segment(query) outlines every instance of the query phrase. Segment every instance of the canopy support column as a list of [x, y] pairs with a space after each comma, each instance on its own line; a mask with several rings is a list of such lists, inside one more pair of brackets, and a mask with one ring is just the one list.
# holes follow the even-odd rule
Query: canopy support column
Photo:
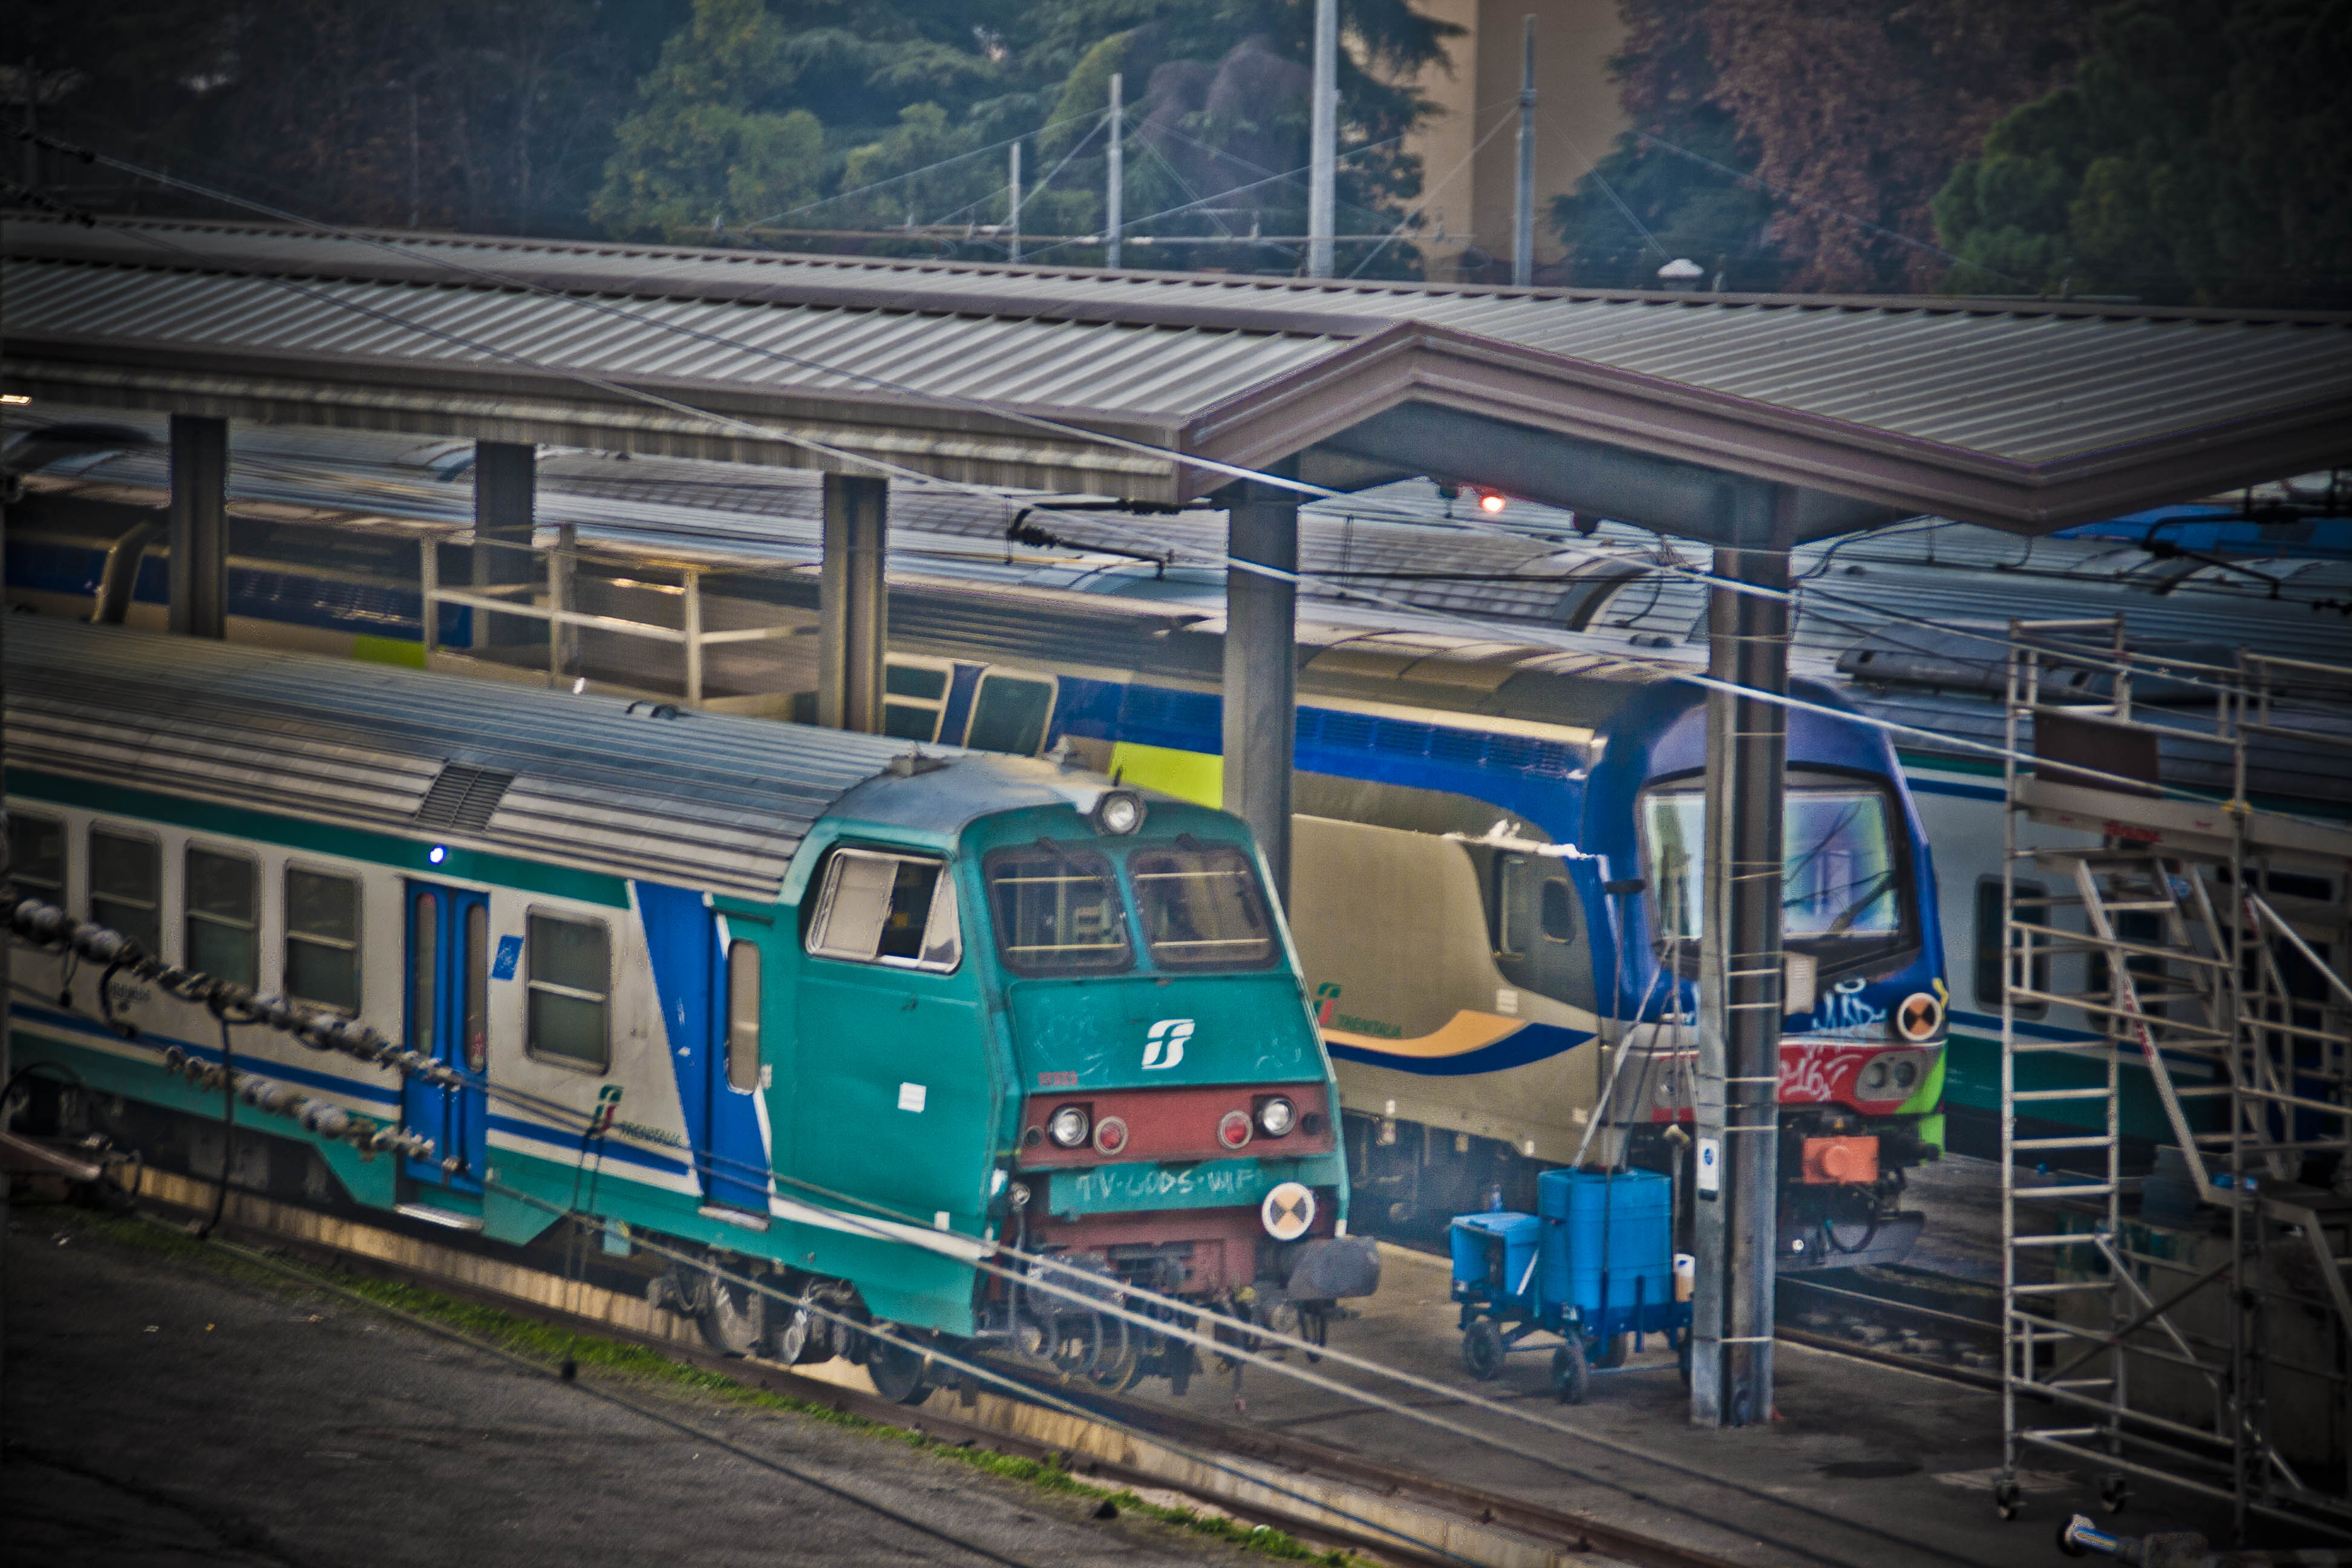
[[826, 473], [823, 482], [823, 552], [820, 591], [820, 666], [817, 712], [820, 725], [868, 733], [882, 732], [887, 629], [885, 571], [887, 518], [887, 479]]
[[[1287, 905], [1292, 816], [1292, 777], [1296, 728], [1296, 590], [1294, 582], [1229, 565], [1227, 573], [1227, 626], [1223, 647], [1223, 805], [1246, 821], [1265, 858], [1276, 898]], [[1230, 556], [1288, 574], [1297, 572], [1298, 493], [1255, 480], [1236, 484], [1223, 493], [1228, 504]]]
[[[473, 581], [476, 592], [488, 597], [509, 598], [522, 585], [536, 585], [538, 576], [532, 552], [535, 521], [535, 445], [479, 440], [476, 441]], [[472, 611], [474, 647], [521, 647], [536, 643], [542, 630], [531, 617], [499, 615], [477, 608]]]
[[170, 418], [169, 585], [167, 628], [173, 634], [217, 639], [226, 638], [228, 548], [226, 490], [227, 466], [227, 421], [223, 418], [174, 415]]
[[[1769, 1421], [1773, 1408], [1774, 1281], [1777, 1249], [1780, 1038], [1783, 1006], [1782, 885], [1787, 711], [1777, 702], [1717, 689], [1708, 692], [1705, 808], [1706, 861], [1701, 958], [1696, 1114], [1696, 1284], [1691, 1409], [1693, 1425], [1716, 1427]], [[1712, 590], [1709, 606], [1711, 678], [1750, 690], [1784, 696], [1788, 689], [1789, 602], [1725, 585]], [[1782, 486], [1747, 482], [1734, 491], [1734, 538], [1755, 541], [1757, 548], [1717, 548], [1713, 570], [1719, 582], [1772, 590], [1788, 587], [1787, 541], [1795, 492]]]

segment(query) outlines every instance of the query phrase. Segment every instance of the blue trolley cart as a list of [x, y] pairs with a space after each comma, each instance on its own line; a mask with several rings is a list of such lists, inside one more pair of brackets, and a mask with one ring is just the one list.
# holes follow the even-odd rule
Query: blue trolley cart
[[1539, 1174], [1538, 1215], [1496, 1212], [1459, 1215], [1452, 1221], [1453, 1296], [1458, 1303], [1465, 1366], [1480, 1381], [1498, 1377], [1508, 1353], [1543, 1348], [1527, 1341], [1538, 1334], [1558, 1337], [1551, 1367], [1553, 1389], [1564, 1403], [1583, 1403], [1593, 1366], [1620, 1367], [1646, 1334], [1665, 1334], [1688, 1378], [1690, 1305], [1675, 1300], [1670, 1178], [1654, 1173], [1555, 1170]]

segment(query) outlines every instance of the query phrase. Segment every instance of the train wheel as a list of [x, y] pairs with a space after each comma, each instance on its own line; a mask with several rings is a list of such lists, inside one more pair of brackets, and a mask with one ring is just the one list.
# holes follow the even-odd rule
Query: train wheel
[[1590, 1367], [1580, 1342], [1573, 1336], [1554, 1352], [1551, 1368], [1552, 1387], [1560, 1404], [1581, 1405], [1588, 1400], [1590, 1389]]
[[774, 1336], [776, 1358], [790, 1365], [808, 1364], [832, 1359], [835, 1353], [832, 1324], [813, 1309], [810, 1296], [805, 1294], [782, 1310], [782, 1321]]
[[730, 1357], [744, 1357], [761, 1350], [767, 1335], [769, 1299], [764, 1292], [711, 1273], [704, 1275], [696, 1292], [696, 1326], [713, 1352]]
[[1462, 1353], [1465, 1367], [1473, 1378], [1481, 1381], [1492, 1381], [1498, 1377], [1506, 1362], [1507, 1351], [1499, 1331], [1492, 1321], [1482, 1319], [1472, 1323], [1464, 1335]]
[[[877, 1337], [868, 1342], [866, 1366], [877, 1391], [885, 1398], [908, 1405], [921, 1405], [932, 1391], [927, 1379], [928, 1359], [919, 1349], [908, 1343], [887, 1342]], [[904, 1340], [907, 1331], [885, 1324], [898, 1339]]]
[[1632, 1353], [1633, 1335], [1628, 1332], [1610, 1337], [1603, 1343], [1602, 1351], [1595, 1364], [1603, 1368], [1618, 1368], [1626, 1364]]

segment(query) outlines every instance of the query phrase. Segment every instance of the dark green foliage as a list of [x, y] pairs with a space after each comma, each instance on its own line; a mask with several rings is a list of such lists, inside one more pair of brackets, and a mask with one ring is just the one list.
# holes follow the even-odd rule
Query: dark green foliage
[[1752, 174], [1757, 159], [1741, 142], [1733, 115], [1712, 100], [1718, 81], [1704, 19], [1707, 0], [1651, 0], [1626, 9], [1631, 28], [1625, 50], [1612, 60], [1633, 126], [1573, 191], [1554, 199], [1550, 221], [1568, 249], [1567, 280], [1579, 287], [1658, 287], [1657, 269], [1672, 258], [1689, 258], [1736, 291], [1775, 288], [1784, 269], [1766, 236], [1775, 208], [1768, 195], [1686, 154], [1694, 153], [1739, 174]]
[[1966, 259], [1945, 281], [1950, 290], [2063, 289], [2175, 302], [2344, 308], [2352, 302], [2352, 5], [2344, 0], [2126, 0], [2100, 16], [2077, 81], [2000, 120], [1976, 157], [1960, 165], [1934, 205], [1944, 242]]

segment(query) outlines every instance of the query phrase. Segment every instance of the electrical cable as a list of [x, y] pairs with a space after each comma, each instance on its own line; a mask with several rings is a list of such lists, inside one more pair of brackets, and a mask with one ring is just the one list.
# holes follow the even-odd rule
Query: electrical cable
[[1538, 110], [1538, 118], [1586, 168], [1587, 174], [1640, 236], [1645, 247], [1653, 250], [1664, 260], [1672, 260], [1665, 249], [1598, 169], [1597, 163], [1584, 153], [1577, 143], [1548, 114]]
[[1087, 110], [983, 146], [847, 191], [837, 193], [739, 226], [744, 228], [769, 226], [833, 203], [847, 200], [986, 153], [1003, 150], [1032, 136], [1042, 136], [1063, 126], [1078, 123], [1090, 118], [1099, 121], [1107, 118], [1107, 110]]

